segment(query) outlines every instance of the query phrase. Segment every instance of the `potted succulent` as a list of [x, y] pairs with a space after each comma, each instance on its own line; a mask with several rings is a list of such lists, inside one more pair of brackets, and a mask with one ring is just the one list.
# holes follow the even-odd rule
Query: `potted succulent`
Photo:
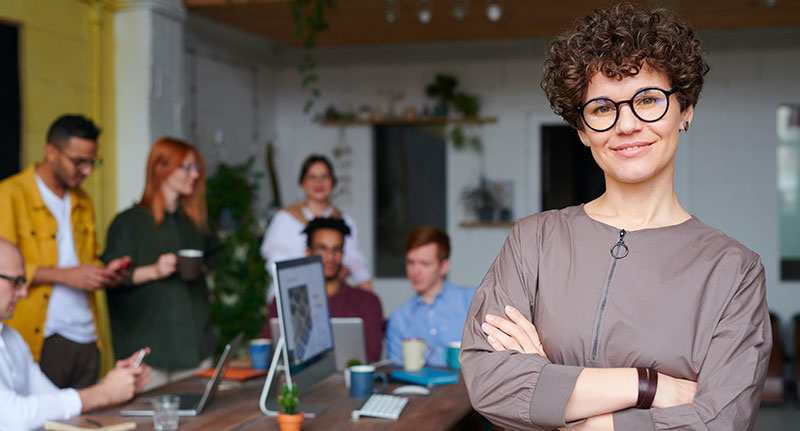
[[278, 402], [283, 411], [278, 414], [278, 421], [281, 431], [300, 431], [305, 417], [303, 412], [297, 411], [299, 403], [297, 384], [290, 386], [284, 384], [281, 395], [278, 398]]

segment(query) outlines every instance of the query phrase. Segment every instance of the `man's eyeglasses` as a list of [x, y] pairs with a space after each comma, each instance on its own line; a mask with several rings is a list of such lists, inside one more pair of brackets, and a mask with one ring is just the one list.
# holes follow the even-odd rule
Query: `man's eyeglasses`
[[343, 252], [343, 248], [341, 247], [328, 248], [327, 246], [318, 245], [311, 248], [313, 254], [318, 255], [326, 255], [330, 253], [337, 255], [341, 255]]
[[675, 91], [653, 87], [644, 89], [636, 93], [631, 99], [615, 102], [607, 98], [596, 98], [589, 101], [577, 108], [580, 113], [584, 123], [591, 129], [600, 132], [607, 131], [615, 125], [619, 117], [620, 106], [627, 103], [636, 117], [645, 122], [655, 122], [661, 119], [669, 109], [669, 98]]
[[59, 149], [60, 152], [78, 169], [82, 169], [88, 167], [95, 169], [99, 168], [103, 164], [103, 160], [100, 156], [94, 159], [80, 158], [74, 158], [69, 156]]
[[26, 277], [22, 276], [11, 276], [3, 274], [0, 274], [0, 278], [5, 279], [12, 281], [13, 281], [14, 285], [15, 288], [19, 289], [25, 286], [27, 282], [27, 281]]

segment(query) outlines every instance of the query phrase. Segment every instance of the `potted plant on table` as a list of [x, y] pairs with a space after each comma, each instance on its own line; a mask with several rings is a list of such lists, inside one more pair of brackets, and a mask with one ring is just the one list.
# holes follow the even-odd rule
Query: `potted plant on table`
[[284, 384], [281, 395], [278, 398], [278, 402], [283, 411], [278, 414], [278, 420], [281, 431], [300, 431], [305, 417], [303, 412], [297, 411], [299, 403], [297, 384], [290, 386]]

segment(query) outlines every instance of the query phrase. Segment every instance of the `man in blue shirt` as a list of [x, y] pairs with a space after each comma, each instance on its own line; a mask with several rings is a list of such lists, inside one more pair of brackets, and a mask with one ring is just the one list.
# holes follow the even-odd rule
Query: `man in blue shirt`
[[395, 359], [395, 363], [402, 364], [402, 340], [408, 338], [419, 338], [424, 340], [430, 350], [427, 366], [446, 367], [446, 351], [448, 342], [461, 341], [463, 328], [475, 288], [457, 286], [445, 280], [450, 267], [449, 257], [450, 251], [450, 242], [447, 234], [433, 227], [425, 226], [413, 229], [407, 236], [404, 246], [406, 255], [406, 273], [417, 295], [395, 309], [390, 315], [386, 329], [387, 345], [387, 357]]

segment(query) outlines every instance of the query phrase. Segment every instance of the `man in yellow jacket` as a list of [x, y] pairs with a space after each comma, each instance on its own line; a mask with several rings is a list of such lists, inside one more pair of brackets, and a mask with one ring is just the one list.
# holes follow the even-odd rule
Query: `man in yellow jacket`
[[95, 290], [118, 285], [126, 274], [129, 258], [123, 257], [104, 266], [97, 257], [101, 250], [97, 242], [93, 206], [89, 196], [78, 186], [102, 162], [97, 157], [97, 138], [99, 131], [92, 121], [80, 115], [65, 115], [55, 120], [48, 132], [44, 160], [5, 180], [0, 183], [0, 236], [16, 244], [23, 253], [30, 295], [19, 302], [16, 313], [6, 323], [21, 334], [47, 377], [60, 388], [85, 388], [97, 382], [100, 367], [99, 342], [101, 338]]

